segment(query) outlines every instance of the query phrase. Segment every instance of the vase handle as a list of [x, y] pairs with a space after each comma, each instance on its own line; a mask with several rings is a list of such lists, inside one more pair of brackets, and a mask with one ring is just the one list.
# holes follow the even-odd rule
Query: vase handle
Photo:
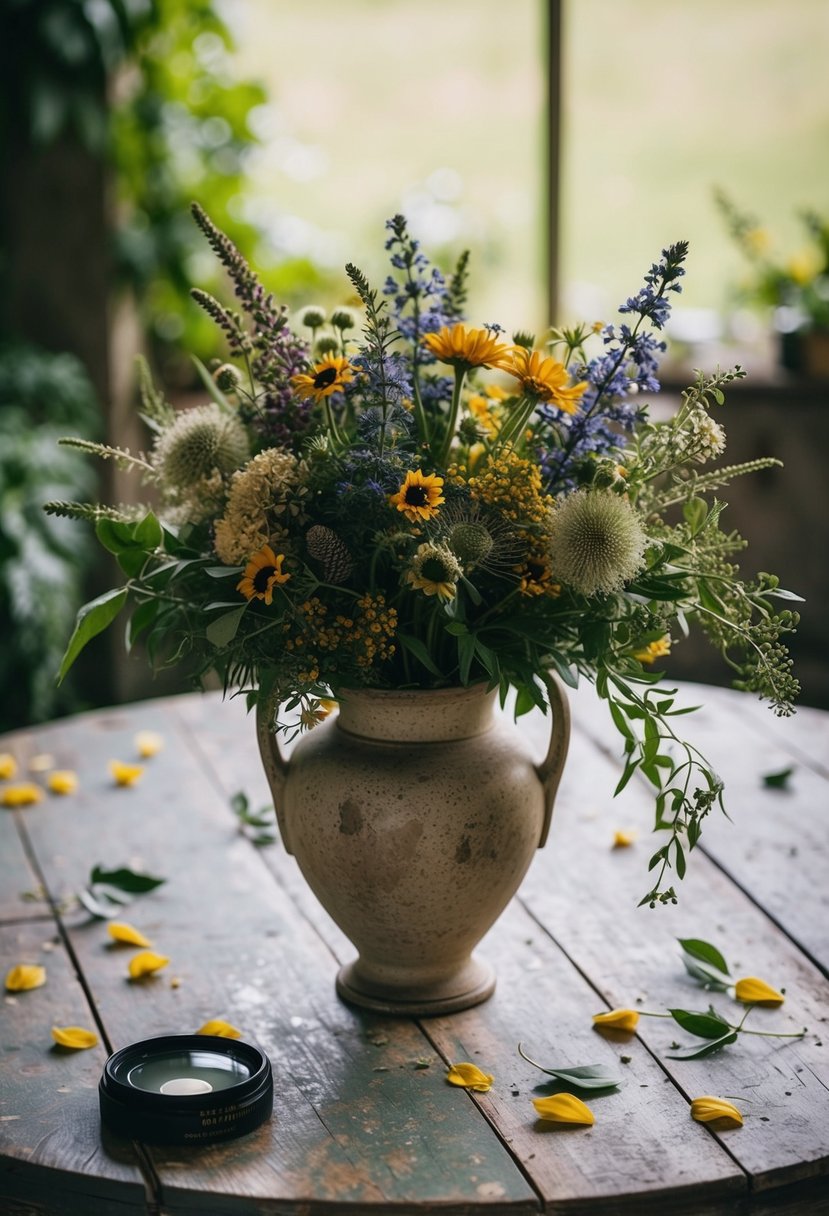
[[547, 691], [552, 721], [550, 741], [546, 758], [535, 768], [544, 788], [545, 805], [544, 818], [538, 848], [545, 846], [549, 831], [555, 799], [568, 751], [570, 736], [570, 710], [566, 694], [560, 678], [553, 672], [547, 672], [543, 677]]
[[284, 792], [290, 765], [289, 760], [284, 757], [280, 749], [276, 733], [273, 728], [274, 704], [270, 700], [266, 705], [258, 701], [256, 708], [256, 730], [260, 754], [267, 779], [273, 796], [275, 813], [282, 842], [288, 855], [293, 853], [287, 829], [287, 825], [283, 802]]

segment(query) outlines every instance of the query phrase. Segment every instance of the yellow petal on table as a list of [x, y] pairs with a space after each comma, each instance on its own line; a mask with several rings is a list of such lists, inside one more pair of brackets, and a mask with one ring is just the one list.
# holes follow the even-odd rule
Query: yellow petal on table
[[198, 1035], [207, 1035], [233, 1039], [237, 1039], [241, 1037], [241, 1032], [236, 1028], [227, 1022], [220, 1019], [214, 1019], [206, 1021], [195, 1033]]
[[615, 1009], [608, 1012], [593, 1015], [593, 1022], [596, 1026], [632, 1032], [636, 1029], [640, 1015], [637, 1010], [623, 1009]]
[[7, 808], [11, 808], [36, 804], [42, 800], [43, 792], [41, 788], [33, 783], [25, 782], [4, 787], [0, 796], [0, 803]]
[[94, 1032], [75, 1026], [57, 1027], [53, 1026], [51, 1031], [52, 1037], [57, 1044], [63, 1047], [78, 1050], [88, 1049], [97, 1046], [99, 1042], [98, 1036]]
[[141, 731], [136, 734], [134, 738], [134, 744], [138, 753], [141, 758], [150, 758], [157, 754], [164, 747], [164, 739], [159, 733], [151, 731]]
[[785, 999], [784, 995], [769, 985], [762, 979], [755, 977], [746, 977], [738, 980], [735, 985], [735, 999], [745, 1003], [776, 1005], [782, 1004]]
[[139, 979], [152, 974], [166, 967], [169, 963], [169, 958], [148, 950], [140, 952], [131, 959], [128, 966], [129, 974], [132, 979]]
[[30, 772], [37, 773], [45, 772], [55, 767], [54, 757], [50, 754], [46, 753], [39, 753], [32, 756], [28, 762], [28, 768]]
[[9, 753], [0, 753], [0, 780], [7, 780], [13, 778], [17, 772], [17, 763], [15, 757]]
[[494, 1079], [492, 1075], [485, 1073], [475, 1065], [471, 1063], [461, 1063], [450, 1066], [446, 1075], [446, 1079], [449, 1083], [478, 1092], [487, 1092], [491, 1087]]
[[144, 771], [143, 765], [129, 764], [116, 760], [109, 761], [109, 771], [118, 786], [131, 786], [140, 779]]
[[634, 831], [618, 830], [614, 833], [613, 846], [614, 849], [624, 848], [632, 846], [636, 839], [637, 835]]
[[743, 1119], [741, 1113], [733, 1104], [719, 1097], [703, 1096], [693, 1100], [690, 1109], [691, 1117], [697, 1121], [705, 1123], [717, 1121], [723, 1121], [723, 1126], [727, 1122], [729, 1126], [743, 1126]]
[[590, 1125], [595, 1124], [595, 1116], [588, 1106], [580, 1099], [572, 1094], [565, 1092], [546, 1097], [533, 1099], [533, 1104], [539, 1117], [544, 1120], [569, 1124]]
[[60, 795], [65, 795], [75, 793], [78, 787], [78, 779], [76, 773], [70, 770], [54, 770], [48, 776], [46, 780], [47, 788], [53, 793]]
[[110, 921], [107, 926], [109, 934], [116, 942], [143, 947], [150, 947], [152, 943], [146, 936], [133, 926], [125, 922]]
[[41, 987], [46, 981], [46, 970], [44, 966], [28, 964], [20, 964], [11, 968], [6, 975], [5, 986], [7, 991], [24, 991]]

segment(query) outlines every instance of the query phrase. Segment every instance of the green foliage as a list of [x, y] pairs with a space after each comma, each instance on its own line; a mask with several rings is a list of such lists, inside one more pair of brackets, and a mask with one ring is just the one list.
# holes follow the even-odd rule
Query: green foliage
[[58, 435], [69, 426], [93, 433], [98, 424], [95, 396], [79, 362], [70, 355], [52, 355], [32, 347], [8, 345], [0, 350], [0, 631], [5, 643], [0, 649], [0, 686], [15, 696], [4, 696], [0, 713], [0, 730], [48, 719], [78, 707], [76, 692], [56, 689], [54, 679], [77, 602], [88, 592], [86, 582], [96, 557], [92, 545], [62, 517], [46, 517], [41, 509], [44, 496], [95, 495], [98, 483], [92, 469], [74, 453], [58, 446]]
[[543, 1072], [571, 1088], [586, 1090], [608, 1090], [618, 1088], [623, 1082], [603, 1065], [593, 1065], [552, 1068], [543, 1067], [526, 1054], [520, 1042], [517, 1049], [522, 1058]]
[[127, 867], [120, 867], [115, 870], [107, 870], [96, 864], [91, 872], [86, 886], [77, 892], [77, 899], [95, 919], [110, 919], [120, 914], [125, 906], [132, 902], [134, 896], [148, 893], [163, 885], [166, 879], [133, 870]]

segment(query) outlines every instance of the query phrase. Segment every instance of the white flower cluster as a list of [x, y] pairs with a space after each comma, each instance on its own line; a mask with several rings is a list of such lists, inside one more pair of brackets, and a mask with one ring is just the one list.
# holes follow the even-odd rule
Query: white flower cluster
[[683, 436], [686, 448], [685, 455], [696, 463], [705, 463], [722, 453], [726, 444], [725, 430], [702, 407], [693, 410], [687, 417]]

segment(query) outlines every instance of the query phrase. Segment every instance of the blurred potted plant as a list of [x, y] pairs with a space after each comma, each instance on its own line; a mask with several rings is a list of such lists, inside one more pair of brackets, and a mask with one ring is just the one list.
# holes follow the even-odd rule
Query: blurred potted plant
[[785, 369], [818, 379], [829, 379], [829, 222], [811, 208], [800, 212], [799, 216], [808, 237], [808, 243], [783, 260], [774, 253], [770, 234], [753, 215], [740, 211], [722, 191], [717, 191], [716, 201], [732, 237], [751, 264], [752, 276], [739, 290], [739, 297], [750, 306], [772, 311], [773, 328], [779, 336], [780, 362]]

